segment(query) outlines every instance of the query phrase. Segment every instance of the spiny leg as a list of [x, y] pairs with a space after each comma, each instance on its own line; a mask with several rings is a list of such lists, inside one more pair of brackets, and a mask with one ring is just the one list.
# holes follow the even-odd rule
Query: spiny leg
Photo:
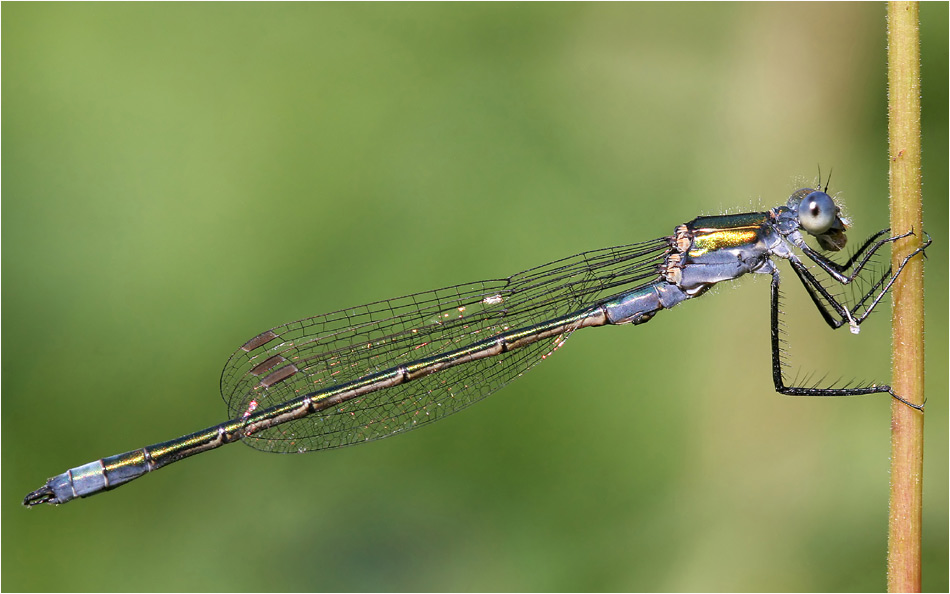
[[[825, 321], [832, 329], [837, 329], [846, 322], [852, 327], [852, 332], [856, 332], [857, 327], [866, 319], [891, 288], [893, 284], [911, 258], [923, 252], [933, 241], [927, 236], [928, 240], [903, 259], [896, 273], [892, 274], [890, 267], [875, 281], [871, 287], [850, 309], [838, 299], [833, 296], [827, 288], [800, 262], [792, 260], [790, 262], [794, 270]], [[834, 310], [838, 317], [833, 316], [830, 310]], [[866, 264], [866, 260], [860, 264], [862, 268]], [[856, 273], [851, 279], [858, 278]], [[865, 305], [870, 298], [870, 305]]]
[[780, 283], [778, 269], [772, 271], [772, 278], [770, 287], [771, 295], [771, 341], [773, 376], [773, 381], [776, 391], [782, 394], [792, 396], [821, 396], [825, 397], [842, 396], [852, 396], [879, 393], [888, 393], [895, 399], [912, 408], [923, 411], [923, 406], [912, 403], [895, 393], [889, 385], [872, 385], [864, 387], [842, 388], [824, 388], [793, 386], [785, 385], [782, 369], [783, 365], [779, 323], [779, 287]]
[[[848, 284], [856, 278], [879, 249], [886, 244], [913, 235], [913, 231], [879, 240], [876, 239], [890, 230], [884, 229], [869, 237], [861, 247], [843, 264], [839, 264], [808, 246], [804, 244], [799, 246], [804, 254], [837, 281], [843, 284]], [[843, 273], [854, 266], [849, 275]], [[859, 258], [859, 262], [855, 265]]]

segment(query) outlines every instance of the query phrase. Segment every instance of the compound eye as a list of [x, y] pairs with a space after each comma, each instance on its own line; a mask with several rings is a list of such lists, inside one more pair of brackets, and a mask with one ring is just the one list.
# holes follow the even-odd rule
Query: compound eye
[[806, 231], [814, 235], [820, 235], [829, 231], [837, 220], [838, 210], [833, 200], [826, 193], [819, 191], [814, 191], [803, 198], [798, 207], [798, 218], [801, 225]]

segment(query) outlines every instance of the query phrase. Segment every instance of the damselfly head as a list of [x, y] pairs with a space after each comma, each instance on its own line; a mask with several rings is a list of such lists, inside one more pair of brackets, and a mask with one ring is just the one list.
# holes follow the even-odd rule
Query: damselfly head
[[803, 188], [793, 193], [786, 206], [796, 213], [800, 228], [812, 235], [816, 238], [822, 249], [829, 251], [838, 251], [844, 248], [847, 242], [845, 232], [847, 227], [846, 222], [841, 215], [841, 210], [827, 193], [819, 189]]

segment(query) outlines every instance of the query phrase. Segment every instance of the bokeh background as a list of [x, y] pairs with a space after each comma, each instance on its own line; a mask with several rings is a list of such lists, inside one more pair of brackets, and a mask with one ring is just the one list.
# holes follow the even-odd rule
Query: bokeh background
[[[301, 456], [268, 455], [236, 445], [191, 459], [109, 493], [56, 508], [22, 509], [22, 496], [67, 468], [225, 421], [217, 391], [219, 372], [231, 350], [263, 330], [293, 319], [439, 286], [502, 276], [584, 250], [653, 238], [700, 214], [768, 208], [828, 171], [854, 222], [852, 242], [888, 225], [884, 4], [383, 4], [54, 4], [2, 5], [2, 317], [2, 588], [6, 590], [153, 591], [699, 590], [868, 591], [884, 589], [890, 402], [883, 396], [827, 400], [776, 396], [769, 375], [767, 279], [745, 278], [640, 326], [580, 331], [555, 357], [481, 404], [423, 430], [358, 447]], [[928, 317], [924, 588], [948, 589], [947, 3], [922, 5], [925, 216], [934, 239], [927, 270]], [[885, 381], [889, 378], [889, 320], [885, 310], [855, 335], [828, 330], [784, 264], [793, 374]]]

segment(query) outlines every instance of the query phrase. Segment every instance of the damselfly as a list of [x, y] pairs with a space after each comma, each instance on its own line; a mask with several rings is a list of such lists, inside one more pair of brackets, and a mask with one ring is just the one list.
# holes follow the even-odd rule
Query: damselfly
[[[887, 228], [871, 236], [844, 264], [835, 263], [805, 243], [803, 232], [812, 235], [824, 251], [837, 251], [845, 247], [847, 222], [825, 188], [796, 190], [786, 204], [765, 212], [699, 217], [675, 228], [673, 235], [645, 242], [585, 252], [501, 279], [459, 285], [347, 309], [286, 324], [257, 335], [234, 352], [223, 370], [220, 387], [232, 420], [183, 437], [92, 462], [59, 474], [24, 499], [24, 505], [57, 504], [111, 489], [167, 464], [239, 440], [263, 451], [296, 453], [353, 445], [393, 435], [438, 420], [490, 394], [552, 353], [575, 331], [585, 327], [646, 323], [658, 312], [705, 293], [715, 284], [751, 273], [771, 274], [771, 343], [774, 389], [785, 395], [838, 396], [884, 393], [920, 411], [922, 407], [902, 399], [887, 385], [869, 384], [847, 387], [789, 386], [783, 376], [779, 316], [779, 273], [773, 258], [787, 259], [826, 322], [834, 329], [847, 324], [854, 333], [887, 293], [907, 262], [931, 244], [929, 239], [903, 260], [897, 270], [876, 274], [868, 264], [881, 246], [912, 235], [912, 231], [889, 237]], [[844, 286], [861, 277], [871, 288], [851, 302], [819, 282], [816, 272]], [[796, 253], [803, 253], [819, 270], [809, 269]]]

